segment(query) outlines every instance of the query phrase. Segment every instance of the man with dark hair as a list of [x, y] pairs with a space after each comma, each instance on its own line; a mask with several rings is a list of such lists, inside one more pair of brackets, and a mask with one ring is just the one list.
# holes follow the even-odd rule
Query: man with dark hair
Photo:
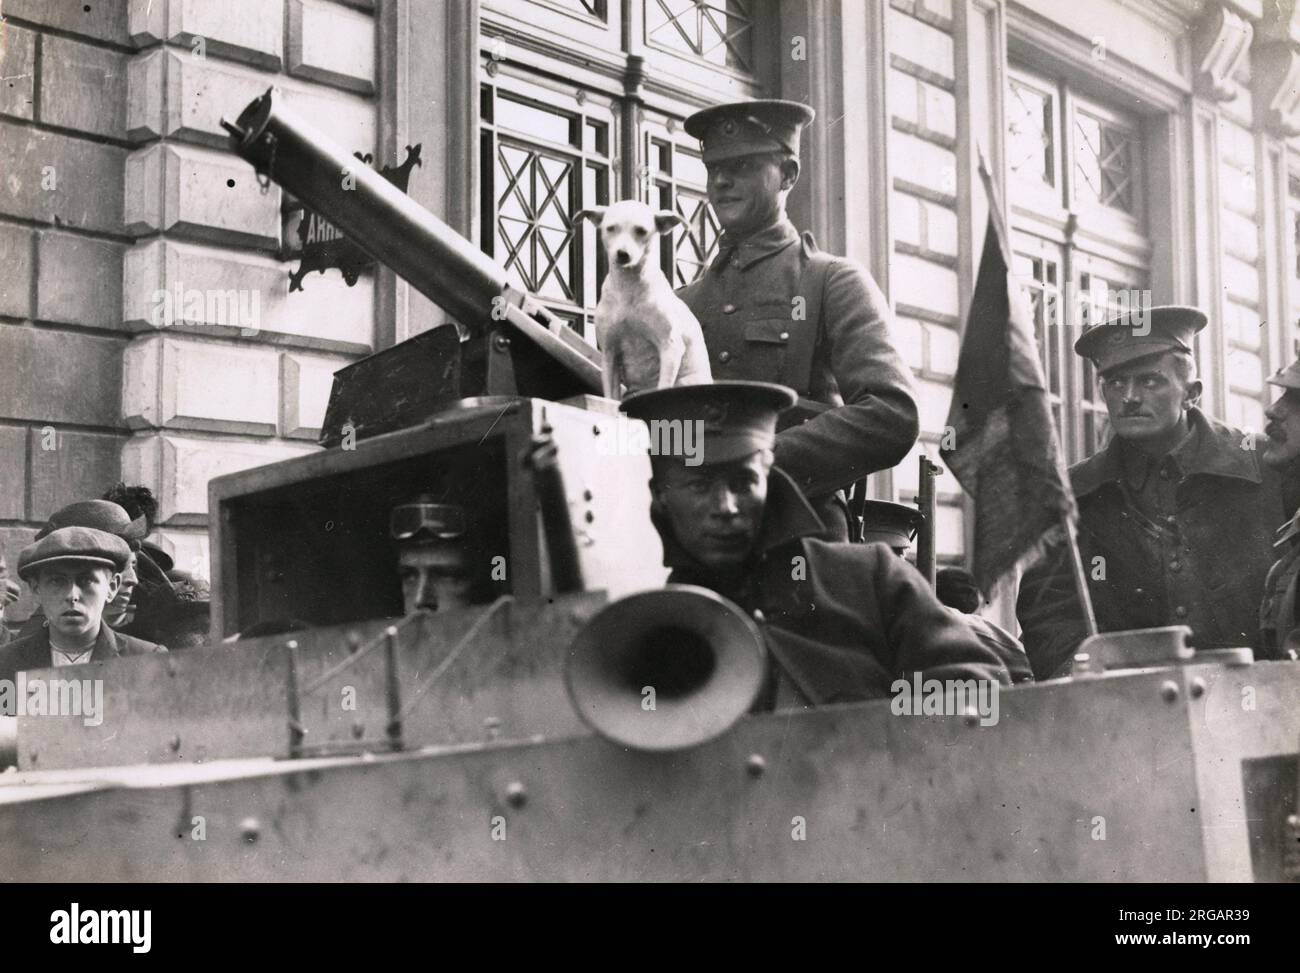
[[806, 495], [836, 540], [850, 540], [850, 517], [841, 491], [869, 473], [894, 466], [904, 458], [917, 439], [919, 423], [910, 374], [891, 343], [889, 303], [865, 269], [854, 261], [820, 252], [809, 233], [802, 236], [786, 216], [786, 198], [799, 178], [801, 131], [815, 117], [812, 108], [796, 102], [768, 100], [718, 105], [693, 114], [684, 122], [687, 132], [701, 140], [709, 201], [723, 230], [716, 257], [697, 280], [677, 292], [701, 323], [713, 378], [770, 381], [793, 387], [801, 397], [829, 408], [791, 410], [774, 446], [775, 460]]
[[20, 552], [18, 574], [29, 585], [42, 608], [47, 623], [33, 634], [0, 647], [0, 680], [14, 681], [18, 672], [95, 661], [103, 661], [123, 655], [166, 651], [165, 647], [114, 632], [102, 619], [104, 608], [113, 600], [131, 552], [126, 542], [116, 535], [90, 528], [68, 527], [56, 529]]
[[772, 463], [777, 415], [796, 401], [793, 390], [765, 383], [727, 382], [642, 392], [623, 401], [622, 409], [634, 419], [697, 423], [699, 449], [690, 456], [652, 455], [652, 519], [661, 536], [672, 583], [703, 585], [761, 617], [772, 668], [761, 706], [814, 705], [887, 697], [895, 680], [918, 672], [937, 679], [1009, 681], [997, 657], [976, 639], [969, 627], [939, 604], [923, 578], [885, 545], [831, 542], [824, 527], [791, 479]]
[[[1259, 598], [1271, 562], [1273, 531], [1284, 514], [1279, 477], [1262, 464], [1253, 434], [1228, 427], [1204, 415], [1195, 405], [1200, 395], [1192, 348], [1193, 335], [1206, 325], [1206, 316], [1197, 308], [1169, 306], [1137, 310], [1086, 330], [1075, 344], [1076, 352], [1093, 362], [1115, 436], [1105, 449], [1069, 470], [1079, 509], [1079, 546], [1100, 632], [1179, 625], [1191, 628], [1189, 644], [1199, 649], [1249, 646], [1268, 656], [1258, 639]], [[1037, 679], [1069, 673], [1075, 650], [1086, 633], [1065, 543], [1050, 544], [1044, 557], [1024, 574], [1017, 606], [1024, 643]]]

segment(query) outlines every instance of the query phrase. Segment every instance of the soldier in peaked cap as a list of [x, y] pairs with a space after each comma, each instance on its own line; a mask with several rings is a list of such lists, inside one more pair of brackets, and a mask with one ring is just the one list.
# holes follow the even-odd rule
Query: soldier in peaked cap
[[[1253, 432], [1234, 429], [1204, 415], [1195, 405], [1200, 395], [1192, 342], [1207, 320], [1196, 307], [1142, 307], [1084, 331], [1074, 349], [1094, 364], [1114, 435], [1106, 448], [1069, 470], [1079, 509], [1079, 541], [1099, 630], [1110, 631], [1176, 625], [1190, 626], [1195, 648], [1253, 647], [1260, 656], [1258, 625], [1259, 596], [1272, 559], [1273, 531], [1284, 515], [1279, 476], [1264, 465]], [[1024, 642], [1037, 679], [1067, 673], [1086, 628], [1073, 587], [1067, 547], [1057, 543], [1023, 577], [1017, 607]]]
[[[909, 372], [890, 343], [888, 302], [868, 273], [854, 261], [820, 252], [809, 233], [801, 236], [785, 214], [786, 197], [799, 178], [801, 130], [814, 119], [813, 109], [795, 102], [768, 100], [717, 105], [688, 117], [685, 130], [701, 141], [709, 201], [723, 229], [717, 255], [698, 279], [678, 292], [702, 325], [713, 377], [719, 380], [757, 380], [791, 385], [802, 398], [831, 407], [825, 411], [793, 410], [787, 413], [775, 445], [777, 461], [809, 498], [835, 538], [849, 539], [849, 515], [841, 491], [870, 472], [895, 466], [908, 453], [918, 436], [918, 415]], [[796, 424], [797, 415], [812, 416]]]
[[1274, 374], [1268, 381], [1282, 390], [1265, 412], [1267, 441], [1262, 454], [1263, 463], [1283, 477], [1284, 497], [1288, 510], [1295, 509], [1295, 514], [1277, 530], [1274, 547], [1279, 558], [1270, 570], [1266, 580], [1260, 615], [1261, 641], [1270, 656], [1293, 659], [1300, 658], [1300, 624], [1297, 613], [1300, 584], [1300, 487], [1300, 359]]
[[773, 464], [778, 415], [797, 400], [791, 389], [762, 382], [722, 382], [649, 391], [630, 396], [620, 406], [630, 417], [648, 422], [696, 423], [701, 447], [688, 455], [652, 454], [651, 516], [662, 538], [671, 582], [706, 586], [761, 617], [773, 667], [759, 707], [824, 704], [887, 696], [893, 681], [918, 671], [935, 678], [1007, 680], [1005, 669], [962, 621], [948, 613], [919, 574], [883, 544], [864, 545], [835, 542], [790, 477]]
[[128, 544], [116, 535], [92, 528], [64, 527], [52, 531], [21, 551], [17, 573], [29, 585], [44, 611], [47, 624], [37, 632], [0, 647], [0, 680], [13, 681], [19, 671], [107, 660], [122, 655], [165, 651], [164, 647], [115, 632], [101, 618], [106, 605], [113, 600], [131, 553]]

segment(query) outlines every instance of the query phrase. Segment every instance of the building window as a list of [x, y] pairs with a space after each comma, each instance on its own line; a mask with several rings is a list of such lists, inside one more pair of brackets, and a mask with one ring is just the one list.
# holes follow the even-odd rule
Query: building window
[[[772, 0], [578, 0], [485, 0], [482, 9], [480, 216], [483, 249], [506, 267], [512, 283], [532, 293], [594, 344], [594, 311], [605, 269], [592, 224], [573, 225], [573, 216], [582, 209], [634, 197], [682, 216], [683, 224], [661, 242], [661, 267], [676, 288], [693, 282], [716, 255], [720, 228], [707, 202], [705, 170], [696, 140], [685, 133], [681, 122], [704, 100], [773, 96], [778, 69], [772, 28], [778, 19]], [[536, 48], [539, 37], [554, 42], [547, 60], [513, 55]], [[626, 93], [632, 82], [654, 90], [654, 98], [630, 100]], [[621, 60], [623, 76], [612, 73], [611, 62]]]
[[1076, 138], [1075, 157], [1076, 193], [1079, 199], [1094, 205], [1110, 207], [1136, 216], [1137, 194], [1135, 190], [1134, 151], [1139, 139], [1136, 131], [1078, 108], [1075, 112], [1075, 128]]
[[596, 260], [583, 259], [589, 251], [582, 228], [574, 225], [574, 216], [584, 208], [610, 203], [612, 111], [596, 103], [581, 102], [523, 79], [500, 77], [481, 86], [481, 176], [483, 219], [483, 250], [503, 264], [512, 283], [540, 298], [579, 333], [590, 337], [590, 311], [596, 300]]
[[724, 0], [720, 3], [703, 0], [648, 0], [645, 4], [646, 36], [650, 44], [667, 50], [692, 56], [711, 65], [751, 73], [753, 57], [752, 31], [754, 24], [750, 3], [745, 0]]
[[1108, 435], [1107, 415], [1093, 367], [1072, 350], [1083, 328], [1107, 320], [1137, 301], [1148, 301], [1150, 243], [1145, 234], [1142, 120], [1077, 95], [1067, 84], [1017, 69], [1009, 74], [1007, 97], [1007, 154], [1015, 273], [1033, 301], [1035, 334], [1053, 416], [1068, 463], [1078, 462], [1103, 447]]

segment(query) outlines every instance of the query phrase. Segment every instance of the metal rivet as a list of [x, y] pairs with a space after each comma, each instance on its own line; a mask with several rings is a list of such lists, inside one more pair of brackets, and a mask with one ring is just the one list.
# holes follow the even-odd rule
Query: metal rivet
[[765, 621], [765, 617], [762, 611], [756, 608], [752, 613], [753, 620], [759, 624], [763, 624]]
[[249, 817], [242, 820], [239, 825], [241, 837], [245, 842], [252, 843], [257, 841], [260, 836], [261, 825], [259, 821], [253, 817]]
[[523, 807], [527, 800], [527, 792], [524, 784], [520, 781], [513, 781], [506, 787], [506, 800], [512, 807], [519, 808]]
[[781, 340], [789, 340], [789, 331], [782, 331], [779, 336]]
[[1160, 695], [1163, 700], [1170, 703], [1175, 702], [1179, 696], [1179, 689], [1177, 684], [1171, 680], [1167, 680], [1162, 683], [1160, 687]]
[[496, 350], [501, 351], [508, 349], [509, 345], [509, 339], [502, 335], [498, 335], [494, 338], [493, 345]]
[[755, 753], [749, 756], [746, 763], [746, 770], [751, 777], [760, 777], [765, 773], [766, 767], [766, 762], [764, 757], [760, 754]]
[[591, 501], [594, 495], [590, 489], [584, 491], [583, 496], [585, 501]]
[[1203, 678], [1198, 676], [1191, 681], [1189, 692], [1192, 698], [1197, 699], [1203, 696], [1206, 690], [1206, 685]]
[[592, 430], [593, 436], [598, 436], [601, 434], [601, 430], [599, 426], [593, 426]]
[[584, 520], [588, 523], [593, 523], [595, 518], [593, 511], [587, 511], [584, 515]]

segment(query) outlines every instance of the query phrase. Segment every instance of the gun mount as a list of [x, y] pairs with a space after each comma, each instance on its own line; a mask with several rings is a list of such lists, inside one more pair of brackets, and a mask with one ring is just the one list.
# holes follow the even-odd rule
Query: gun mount
[[[284, 105], [269, 90], [249, 104], [233, 123], [222, 119], [235, 152], [254, 166], [260, 180], [272, 180], [333, 222], [353, 242], [439, 306], [470, 333], [469, 340], [432, 347], [418, 336], [353, 366], [364, 378], [346, 375], [337, 380], [322, 441], [331, 446], [342, 438], [341, 429], [348, 422], [360, 437], [422, 422], [435, 405], [478, 395], [523, 395], [556, 400], [601, 391], [600, 354], [531, 296], [511, 286], [505, 270], [433, 214]], [[383, 376], [402, 372], [409, 357], [427, 364], [419, 370], [425, 393], [397, 403], [377, 422], [368, 402]]]

